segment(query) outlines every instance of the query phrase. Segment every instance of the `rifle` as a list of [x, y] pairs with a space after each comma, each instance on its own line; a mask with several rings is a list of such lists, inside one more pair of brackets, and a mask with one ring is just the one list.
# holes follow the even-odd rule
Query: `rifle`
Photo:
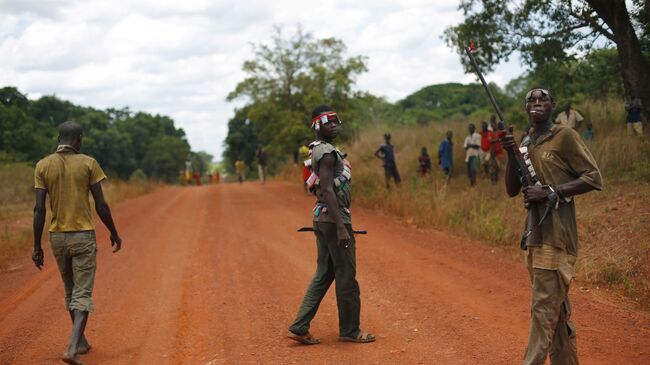
[[[302, 227], [297, 230], [299, 232], [313, 232], [315, 228], [311, 227]], [[367, 234], [367, 231], [365, 230], [353, 230], [353, 234], [359, 234], [363, 235]]]
[[[552, 192], [548, 197], [545, 210], [541, 218], [539, 216], [538, 203], [533, 203], [527, 206], [527, 216], [524, 233], [520, 242], [521, 249], [525, 250], [527, 246], [540, 246], [542, 243], [542, 237], [541, 226], [553, 207], [558, 203], [558, 197], [556, 193]], [[519, 148], [510, 147], [506, 149], [509, 160], [515, 163], [521, 184], [525, 186], [543, 185], [534, 171], [529, 159], [525, 158]], [[506, 130], [503, 115], [495, 100], [494, 96], [485, 80], [472, 53], [472, 46], [463, 48], [469, 59], [481, 82], [499, 118], [497, 137], [500, 139], [509, 134]]]

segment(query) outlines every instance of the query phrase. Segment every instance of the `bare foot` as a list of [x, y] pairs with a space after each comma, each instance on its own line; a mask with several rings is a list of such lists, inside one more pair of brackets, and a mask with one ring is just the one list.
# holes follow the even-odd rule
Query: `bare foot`
[[77, 353], [81, 355], [86, 354], [91, 350], [92, 346], [88, 343], [87, 339], [83, 338], [82, 338], [79, 344]]
[[77, 354], [72, 354], [66, 351], [63, 355], [61, 360], [68, 364], [75, 365], [84, 365], [84, 363], [78, 358]]

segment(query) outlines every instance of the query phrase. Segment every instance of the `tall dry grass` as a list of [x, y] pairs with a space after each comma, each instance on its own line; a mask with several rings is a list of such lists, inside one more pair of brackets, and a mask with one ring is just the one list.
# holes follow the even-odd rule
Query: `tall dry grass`
[[[17, 255], [25, 253], [33, 242], [32, 233], [32, 210], [34, 203], [33, 182], [33, 167], [26, 164], [15, 163], [17, 164], [0, 164], [0, 270], [10, 269], [11, 262]], [[102, 184], [106, 199], [109, 204], [114, 205], [124, 200], [151, 192], [162, 184], [148, 181], [127, 182], [115, 179], [109, 179]], [[49, 213], [46, 219], [46, 229], [50, 218]], [[49, 200], [46, 205], [49, 211]]]
[[[488, 178], [479, 174], [479, 183], [471, 189], [466, 173], [462, 143], [467, 133], [467, 119], [419, 126], [390, 127], [386, 125], [374, 126], [363, 132], [354, 143], [342, 148], [349, 154], [353, 169], [354, 204], [395, 215], [406, 224], [421, 227], [434, 227], [476, 239], [491, 245], [508, 247], [513, 253], [517, 252], [525, 217], [521, 198], [508, 199], [502, 180], [496, 185], [491, 184]], [[589, 146], [604, 176], [605, 187], [604, 191], [587, 194], [576, 199], [579, 236], [581, 246], [578, 264], [578, 279], [584, 282], [613, 288], [646, 306], [650, 306], [650, 289], [648, 281], [650, 274], [650, 170], [650, 145], [646, 139], [626, 136], [623, 102], [619, 100], [610, 99], [597, 102], [583, 102], [575, 106], [595, 128], [596, 138]], [[382, 134], [390, 131], [395, 147], [397, 163], [403, 180], [400, 188], [385, 191], [382, 163], [372, 155], [383, 141]], [[447, 130], [454, 132], [454, 173], [448, 182], [436, 167], [438, 146]], [[434, 165], [433, 175], [423, 178], [417, 177], [417, 158], [421, 147], [427, 147]], [[471, 120], [478, 125], [481, 120]]]

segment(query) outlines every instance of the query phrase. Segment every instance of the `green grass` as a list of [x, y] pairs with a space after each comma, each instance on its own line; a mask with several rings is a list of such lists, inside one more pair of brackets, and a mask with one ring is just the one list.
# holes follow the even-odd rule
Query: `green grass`
[[[353, 168], [354, 204], [395, 215], [407, 224], [422, 227], [432, 227], [475, 239], [490, 245], [507, 247], [516, 253], [525, 215], [521, 197], [507, 198], [501, 174], [500, 184], [492, 185], [487, 177], [480, 176], [476, 187], [470, 188], [465, 172], [464, 153], [462, 146], [469, 120], [455, 120], [442, 123], [432, 123], [422, 126], [400, 126], [377, 125], [366, 130], [349, 146], [343, 146], [343, 150], [349, 153]], [[593, 192], [576, 198], [580, 251], [577, 267], [578, 279], [583, 282], [612, 288], [650, 308], [650, 289], [648, 285], [650, 274], [650, 174], [650, 144], [647, 139], [627, 136], [624, 121], [625, 112], [621, 100], [609, 99], [602, 101], [576, 104], [576, 108], [595, 126], [596, 138], [589, 146], [604, 176], [605, 188], [603, 192]], [[403, 181], [401, 188], [385, 191], [382, 163], [372, 155], [383, 141], [382, 134], [391, 131], [397, 161]], [[454, 132], [454, 174], [448, 183], [436, 167], [438, 146], [447, 130]], [[434, 163], [434, 173], [430, 177], [421, 178], [417, 176], [417, 158], [421, 147], [427, 147]], [[515, 135], [519, 140], [520, 132], [515, 130]], [[481, 120], [470, 120], [478, 125]]]

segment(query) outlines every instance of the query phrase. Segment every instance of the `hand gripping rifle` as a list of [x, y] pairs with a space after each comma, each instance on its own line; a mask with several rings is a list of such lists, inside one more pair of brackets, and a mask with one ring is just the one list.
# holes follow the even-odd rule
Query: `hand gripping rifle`
[[[539, 216], [538, 203], [532, 203], [527, 207], [528, 213], [526, 221], [525, 230], [520, 243], [521, 250], [525, 250], [527, 246], [540, 246], [542, 242], [541, 226], [553, 207], [558, 203], [558, 197], [556, 193], [552, 191], [547, 200], [545, 210], [541, 218]], [[510, 147], [506, 149], [507, 151], [509, 160], [515, 164], [522, 186], [526, 186], [543, 185], [535, 172], [529, 159], [525, 158], [519, 148]], [[464, 49], [490, 100], [499, 118], [497, 136], [500, 139], [509, 134], [506, 130], [503, 115], [495, 100], [494, 96], [485, 80], [472, 53], [473, 49], [472, 45]]]

